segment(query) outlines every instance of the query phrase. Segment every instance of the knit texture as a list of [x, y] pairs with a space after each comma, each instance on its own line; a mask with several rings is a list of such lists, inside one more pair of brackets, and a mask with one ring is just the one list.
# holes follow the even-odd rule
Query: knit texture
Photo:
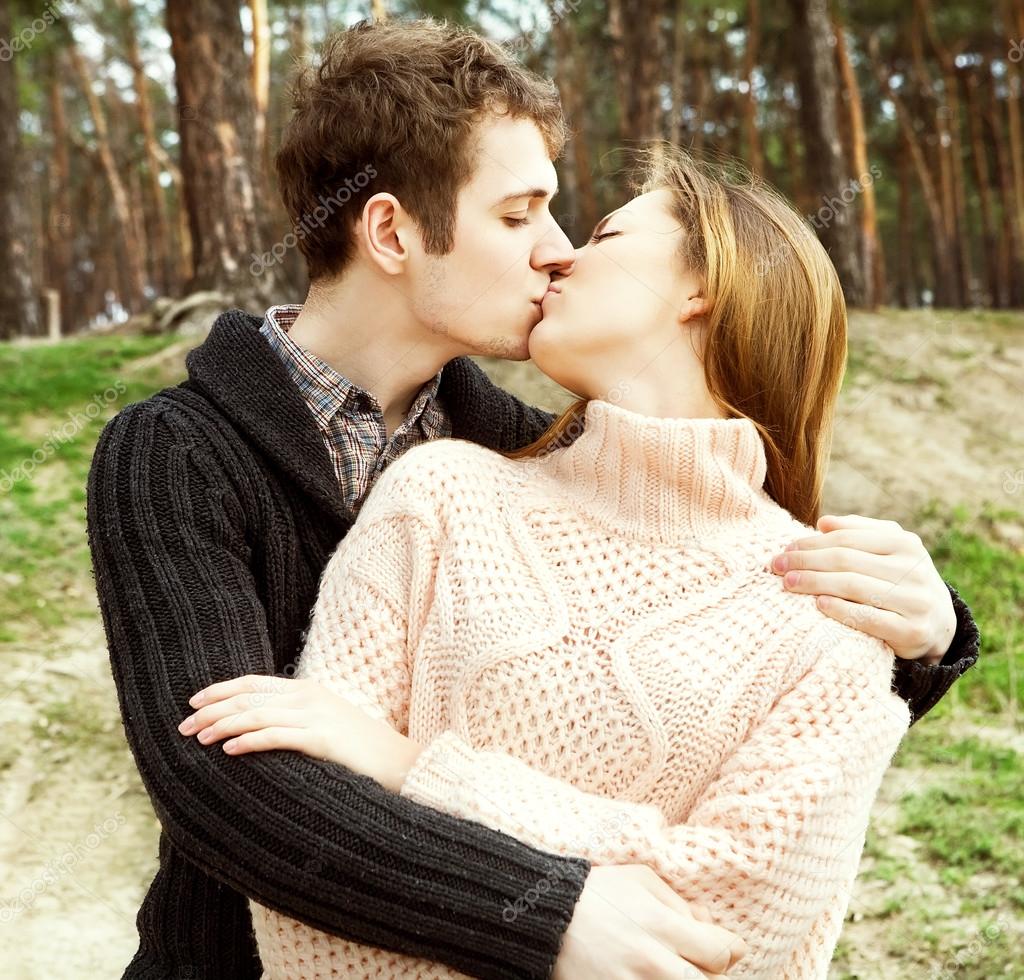
[[[123, 410], [103, 429], [88, 484], [88, 525], [96, 582], [127, 741], [161, 823], [160, 866], [137, 917], [140, 945], [124, 977], [152, 979], [247, 980], [261, 976], [246, 897], [352, 939], [450, 964], [469, 975], [496, 978], [548, 977], [589, 868], [586, 862], [544, 854], [501, 833], [416, 805], [341, 767], [285, 752], [235, 757], [177, 733], [192, 694], [211, 683], [249, 673], [286, 674], [294, 669], [322, 570], [351, 523], [322, 436], [282, 363], [259, 333], [260, 319], [235, 310], [218, 318], [205, 342], [188, 356], [188, 381]], [[454, 434], [511, 449], [535, 437], [551, 420], [492, 385], [474, 362], [461, 357], [445, 366], [440, 392], [451, 412]], [[507, 922], [502, 910], [539, 880], [550, 876], [555, 883], [529, 915]]]
[[[763, 491], [766, 463], [761, 437], [748, 419], [653, 419], [595, 400], [587, 406], [584, 432], [572, 445], [536, 460], [512, 461], [464, 441], [443, 440], [413, 449], [387, 471], [365, 502], [362, 514], [326, 567], [299, 671], [344, 695], [425, 747], [401, 788], [404, 797], [512, 834], [533, 845], [600, 864], [646, 863], [687, 900], [705, 903], [718, 923], [742, 935], [751, 950], [730, 977], [824, 978], [839, 935], [878, 785], [909, 722], [908, 706], [891, 690], [894, 656], [887, 644], [825, 617], [811, 596], [787, 592], [768, 566], [772, 556], [807, 530]], [[326, 936], [254, 902], [253, 919], [266, 979], [364, 977], [457, 977], [441, 966]], [[530, 916], [540, 885], [506, 907], [506, 922]]]
[[[97, 445], [88, 484], [87, 520], [94, 573], [126, 738], [162, 826], [158, 869], [138, 913], [139, 949], [123, 975], [134, 980], [247, 980], [261, 975], [246, 898], [353, 940], [439, 961], [479, 977], [548, 977], [586, 873], [586, 863], [553, 858], [499, 834], [396, 799], [369, 780], [288, 752], [236, 757], [177, 733], [191, 695], [206, 684], [247, 673], [282, 673], [295, 665], [326, 562], [352, 524], [320, 431], [283, 364], [259, 333], [261, 319], [236, 310], [219, 316], [206, 340], [187, 357], [188, 381], [125, 408], [106, 426]], [[532, 442], [553, 419], [494, 386], [471, 360], [459, 357], [444, 368], [439, 395], [450, 409], [454, 437], [507, 451]], [[895, 685], [920, 717], [977, 658], [978, 634], [969, 611], [952, 590], [959, 622], [955, 643], [939, 667], [899, 661]], [[506, 904], [533, 894], [529, 912], [509, 919]]]

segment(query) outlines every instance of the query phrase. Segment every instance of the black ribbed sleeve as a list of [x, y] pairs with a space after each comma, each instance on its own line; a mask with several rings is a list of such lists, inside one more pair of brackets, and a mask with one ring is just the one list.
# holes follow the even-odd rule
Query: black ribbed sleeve
[[953, 587], [946, 583], [952, 599], [957, 621], [957, 628], [949, 648], [941, 661], [932, 665], [926, 665], [916, 661], [897, 659], [892, 688], [907, 702], [911, 712], [911, 724], [918, 720], [940, 701], [956, 680], [977, 663], [980, 652], [981, 639], [979, 629], [968, 606]]

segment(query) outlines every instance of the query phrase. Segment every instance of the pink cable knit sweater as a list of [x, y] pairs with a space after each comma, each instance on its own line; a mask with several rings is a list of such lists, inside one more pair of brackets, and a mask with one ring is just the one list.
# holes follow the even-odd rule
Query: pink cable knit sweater
[[[890, 689], [893, 653], [884, 643], [823, 616], [811, 596], [788, 593], [767, 565], [772, 555], [810, 530], [773, 502], [763, 490], [767, 462], [759, 433], [748, 420], [658, 419], [592, 400], [583, 433], [572, 445], [535, 460], [511, 461], [466, 441], [442, 440], [412, 449], [382, 475], [324, 573], [299, 673], [331, 687], [426, 747], [401, 788], [408, 799], [489, 825], [545, 850], [581, 856], [596, 864], [646, 863], [686, 899], [706, 903], [718, 923], [742, 935], [750, 949], [732, 978], [823, 978], [842, 926], [875, 792], [909, 721], [907, 706]], [[444, 966], [340, 940], [253, 903], [251, 909], [266, 978], [435, 978], [460, 976]], [[530, 894], [508, 904], [507, 915], [530, 915]]]

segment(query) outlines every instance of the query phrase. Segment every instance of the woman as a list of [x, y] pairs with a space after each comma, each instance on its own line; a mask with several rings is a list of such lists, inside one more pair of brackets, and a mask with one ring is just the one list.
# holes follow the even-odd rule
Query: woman
[[[536, 445], [507, 458], [458, 439], [414, 448], [383, 474], [325, 572], [296, 682], [325, 686], [376, 719], [311, 698], [309, 710], [262, 711], [259, 725], [218, 724], [215, 739], [235, 734], [226, 751], [290, 748], [333, 759], [372, 776], [412, 800], [490, 825], [549, 851], [578, 854], [595, 864], [648, 863], [684, 899], [707, 906], [715, 922], [746, 939], [747, 954], [730, 956], [730, 977], [824, 977], [843, 922], [874, 795], [909, 721], [907, 706], [890, 691], [893, 651], [884, 643], [825, 617], [811, 596], [786, 591], [767, 561], [817, 518], [846, 350], [846, 311], [836, 273], [818, 241], [790, 207], [764, 187], [712, 175], [688, 159], [663, 150], [652, 156], [643, 193], [601, 222], [569, 277], [553, 282], [529, 348], [537, 367], [581, 397]], [[443, 967], [342, 941], [253, 903], [253, 919], [266, 976], [453, 976]], [[528, 894], [506, 914], [530, 914]]]

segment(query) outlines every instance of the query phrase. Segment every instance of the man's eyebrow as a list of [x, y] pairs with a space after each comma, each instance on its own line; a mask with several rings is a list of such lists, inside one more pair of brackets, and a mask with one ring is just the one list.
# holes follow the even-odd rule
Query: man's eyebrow
[[535, 187], [526, 190], [516, 191], [506, 195], [497, 202], [493, 207], [500, 207], [515, 200], [526, 198], [536, 199], [553, 198], [557, 195], [557, 189], [553, 192], [547, 188], [539, 187]]

